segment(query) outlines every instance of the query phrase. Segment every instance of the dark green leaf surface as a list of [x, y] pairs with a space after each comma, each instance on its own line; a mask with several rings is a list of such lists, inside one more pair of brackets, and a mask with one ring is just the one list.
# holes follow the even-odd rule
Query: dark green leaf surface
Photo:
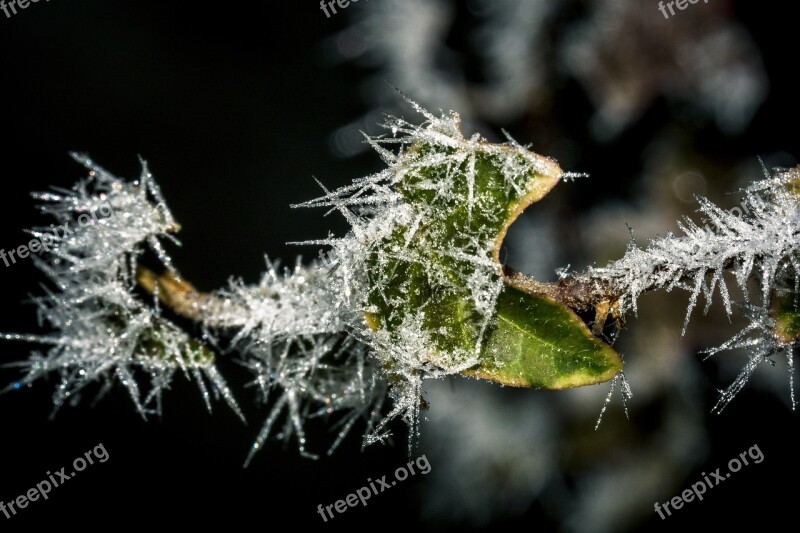
[[[403, 172], [395, 187], [414, 212], [414, 224], [399, 224], [377, 244], [367, 263], [370, 282], [368, 325], [397, 336], [408, 334], [409, 328], [419, 327], [430, 343], [429, 361], [435, 366], [452, 365], [479, 354], [480, 364], [463, 373], [509, 385], [558, 389], [596, 383], [612, 378], [621, 368], [621, 360], [615, 351], [595, 337], [571, 309], [544, 296], [522, 292], [506, 283], [497, 254], [509, 225], [529, 205], [541, 199], [559, 182], [562, 172], [556, 163], [516, 146], [472, 144], [465, 153], [455, 149], [423, 145], [409, 146], [401, 156]], [[495, 309], [481, 307], [481, 298], [495, 294], [503, 283]]]

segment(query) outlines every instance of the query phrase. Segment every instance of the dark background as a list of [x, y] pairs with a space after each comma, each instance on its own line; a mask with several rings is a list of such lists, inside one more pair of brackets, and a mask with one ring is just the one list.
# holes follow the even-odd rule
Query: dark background
[[[263, 269], [263, 254], [288, 261], [315, 250], [284, 244], [346, 230], [342, 221], [318, 211], [290, 209], [289, 205], [319, 194], [312, 175], [335, 187], [381, 166], [373, 155], [347, 160], [333, 156], [326, 141], [330, 132], [366, 110], [358, 92], [359, 70], [325, 61], [324, 39], [347, 23], [344, 14], [326, 20], [315, 2], [264, 2], [259, 6], [229, 3], [56, 1], [36, 3], [9, 20], [0, 13], [0, 176], [0, 247], [7, 250], [27, 241], [21, 229], [41, 223], [28, 192], [73, 184], [85, 171], [66, 156], [69, 150], [86, 151], [111, 172], [133, 179], [139, 172], [138, 154], [146, 159], [183, 229], [182, 247], [169, 250], [186, 277], [202, 289], [218, 288], [233, 274], [253, 283]], [[95, 465], [8, 521], [0, 515], [0, 529], [62, 524], [95, 531], [125, 525], [179, 524], [188, 528], [216, 523], [233, 528], [278, 529], [280, 523], [295, 526], [380, 528], [385, 522], [432, 530], [437, 524], [419, 525], [418, 476], [324, 525], [316, 512], [316, 504], [328, 505], [361, 487], [367, 478], [389, 474], [406, 459], [404, 426], [397, 425], [395, 446], [372, 446], [362, 453], [355, 434], [330, 458], [312, 461], [299, 457], [295, 448], [271, 440], [247, 470], [241, 465], [266, 413], [242, 385], [250, 376], [233, 363], [222, 367], [250, 421], [246, 428], [220, 403], [209, 417], [193, 384], [179, 379], [166, 397], [164, 418], [143, 423], [120, 388], [93, 409], [85, 402], [48, 420], [52, 382], [1, 396], [2, 442], [0, 449], [0, 500], [9, 501], [102, 441], [111, 458], [107, 463]], [[714, 470], [756, 442], [767, 458], [762, 464], [742, 470], [736, 480], [711, 492], [702, 504], [690, 504], [663, 524], [655, 518], [646, 529], [676, 528], [700, 522], [708, 528], [740, 524], [743, 515], [769, 523], [796, 515], [798, 417], [768, 395], [746, 390], [727, 413], [707, 418], [713, 445], [704, 471]], [[728, 137], [710, 130], [695, 137], [706, 153], [800, 153], [796, 130], [800, 113], [795, 82], [796, 18], [777, 2], [736, 2], [735, 12], [760, 47], [771, 82], [770, 95], [745, 133]], [[566, 86], [576, 104], [562, 111], [564, 128], [587, 146], [574, 169], [602, 177], [573, 196], [578, 208], [609, 196], [625, 196], [628, 182], [640, 171], [643, 137], [668, 118], [666, 105], [656, 104], [636, 129], [609, 144], [593, 144], [582, 131], [590, 109], [578, 86]], [[3, 332], [38, 332], [33, 307], [23, 303], [43, 279], [27, 260], [8, 268], [0, 264]], [[526, 515], [503, 525], [542, 530], [554, 528], [535, 503]], [[28, 346], [3, 342], [0, 360], [10, 362], [26, 357]], [[17, 377], [13, 369], [0, 370], [0, 382], [11, 382]], [[709, 380], [709, 402], [715, 392]]]

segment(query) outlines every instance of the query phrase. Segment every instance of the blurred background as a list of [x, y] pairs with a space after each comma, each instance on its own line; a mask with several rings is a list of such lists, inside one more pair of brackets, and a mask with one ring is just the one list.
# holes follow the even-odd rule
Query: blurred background
[[[740, 205], [735, 190], [763, 175], [759, 157], [768, 168], [795, 166], [800, 152], [796, 126], [799, 113], [791, 64], [796, 17], [785, 4], [719, 0], [692, 4], [666, 19], [653, 0], [361, 0], [327, 17], [316, 2], [215, 3], [39, 1], [9, 18], [0, 13], [0, 157], [1, 163], [0, 248], [8, 250], [28, 241], [22, 229], [43, 223], [28, 192], [70, 186], [85, 173], [66, 153], [85, 150], [110, 171], [133, 180], [139, 173], [138, 155], [146, 158], [184, 230], [171, 253], [185, 276], [205, 291], [222, 286], [231, 274], [255, 283], [264, 267], [264, 254], [290, 262], [298, 255], [314, 256], [316, 249], [284, 244], [346, 232], [346, 223], [321, 211], [290, 209], [289, 205], [320, 194], [313, 177], [334, 188], [382, 167], [362, 142], [359, 131], [376, 134], [386, 113], [418, 120], [392, 85], [432, 110], [460, 111], [465, 131], [502, 141], [502, 130], [588, 178], [562, 184], [514, 225], [503, 252], [507, 263], [541, 279], [555, 279], [556, 268], [602, 264], [623, 254], [631, 226], [638, 242], [677, 229], [676, 220], [696, 210], [695, 194], [705, 195], [726, 209]], [[102, 441], [110, 456], [8, 521], [0, 516], [3, 529], [68, 523], [91, 530], [158, 524], [274, 529], [280, 525], [379, 529], [387, 523], [429, 531], [515, 526], [545, 531], [590, 532], [672, 530], [692, 524], [738, 525], [741, 511], [771, 520], [792, 519], [798, 473], [798, 415], [791, 411], [785, 362], [759, 369], [750, 384], [721, 415], [709, 414], [718, 394], [745, 363], [744, 353], [703, 361], [697, 351], [720, 344], [744, 325], [740, 316], [729, 323], [720, 305], [694, 318], [685, 337], [679, 336], [688, 294], [647, 294], [617, 342], [633, 392], [626, 419], [618, 388], [598, 429], [594, 428], [610, 384], [561, 392], [514, 390], [464, 379], [428, 383], [421, 442], [415, 456], [426, 454], [432, 469], [323, 524], [317, 511], [406, 462], [406, 427], [396, 423], [394, 445], [361, 449], [357, 430], [330, 459], [303, 460], [294, 447], [270, 441], [247, 470], [241, 466], [266, 412], [246, 385], [251, 376], [232, 359], [221, 364], [249, 420], [245, 427], [221, 403], [210, 417], [192, 383], [179, 381], [166, 399], [164, 418], [143, 423], [121, 387], [94, 408], [85, 402], [50, 419], [52, 382], [0, 396], [3, 424], [0, 448], [0, 501], [9, 501]], [[45, 281], [28, 260], [0, 269], [3, 332], [39, 332], [34, 307], [24, 302]], [[652, 509], [754, 445], [766, 456], [663, 521]], [[6, 363], [27, 357], [29, 345], [3, 342], [0, 357]], [[323, 425], [310, 431], [310, 449], [323, 452], [329, 438]], [[0, 382], [12, 382], [18, 374], [10, 368], [0, 370]]]

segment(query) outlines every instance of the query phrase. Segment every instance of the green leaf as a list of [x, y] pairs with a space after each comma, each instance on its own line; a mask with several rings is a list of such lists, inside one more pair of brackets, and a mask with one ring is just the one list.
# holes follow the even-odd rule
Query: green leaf
[[593, 384], [609, 380], [621, 370], [621, 360], [614, 350], [594, 337], [588, 328], [573, 311], [545, 296], [529, 295], [507, 285], [497, 300], [497, 327], [490, 333], [480, 367], [469, 370], [467, 374], [512, 386], [554, 389], [560, 389]]
[[[367, 325], [388, 333], [390, 339], [400, 340], [411, 327], [418, 327], [430, 342], [429, 363], [450, 367], [478, 356], [479, 364], [462, 373], [510, 385], [559, 389], [596, 383], [612, 378], [621, 368], [622, 362], [614, 350], [592, 335], [580, 318], [565, 305], [506, 280], [498, 254], [508, 228], [525, 208], [544, 197], [560, 180], [563, 173], [556, 163], [514, 144], [500, 145], [465, 139], [458, 134], [453, 143], [418, 143], [405, 149], [398, 157], [396, 189], [411, 208], [411, 222], [395, 225], [382, 240], [376, 242], [367, 262], [369, 282]], [[488, 295], [498, 295], [494, 307], [484, 302]]]

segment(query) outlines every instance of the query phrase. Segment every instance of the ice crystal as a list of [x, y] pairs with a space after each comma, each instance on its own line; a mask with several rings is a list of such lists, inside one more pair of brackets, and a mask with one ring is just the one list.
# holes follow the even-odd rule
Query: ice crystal
[[[230, 390], [214, 365], [214, 354], [140, 300], [135, 293], [134, 262], [149, 248], [169, 267], [172, 263], [159, 241], [178, 227], [144, 161], [140, 180], [128, 183], [110, 174], [83, 155], [72, 155], [89, 170], [89, 177], [70, 189], [33, 195], [43, 203], [41, 210], [57, 220], [50, 228], [36, 228], [31, 233], [43, 242], [52, 243], [41, 257], [34, 257], [35, 265], [46, 274], [54, 286], [43, 296], [35, 298], [40, 318], [54, 330], [46, 335], [5, 335], [6, 339], [39, 343], [50, 347], [44, 353], [35, 350], [29, 360], [13, 364], [27, 372], [23, 378], [9, 387], [15, 389], [53, 373], [60, 377], [53, 400], [56, 410], [68, 401], [76, 403], [87, 384], [100, 382], [100, 396], [108, 392], [115, 381], [119, 381], [127, 390], [139, 413], [144, 417], [151, 412], [161, 413], [161, 395], [178, 371], [196, 381], [209, 408], [211, 394], [220, 395], [241, 418], [241, 412]], [[149, 376], [149, 384], [140, 383], [139, 374]]]
[[780, 172], [754, 183], [744, 190], [745, 217], [722, 209], [705, 198], [699, 198], [699, 212], [711, 223], [702, 227], [687, 217], [678, 225], [684, 235], [676, 236], [672, 234], [652, 240], [646, 248], [640, 248], [632, 242], [624, 256], [604, 267], [589, 268], [588, 275], [595, 283], [610, 285], [611, 292], [622, 295], [619, 302], [622, 309], [636, 311], [638, 297], [644, 292], [656, 289], [685, 289], [691, 293], [684, 324], [684, 332], [701, 295], [705, 298], [707, 311], [718, 289], [727, 313], [732, 315], [732, 303], [724, 272], [732, 272], [736, 283], [748, 299], [748, 281], [754, 277], [761, 290], [762, 300], [766, 302], [778, 278], [790, 267], [797, 276], [800, 256], [800, 205], [792, 185], [800, 176], [800, 168]]
[[331, 280], [337, 278], [326, 259], [303, 267], [298, 260], [294, 268], [281, 270], [279, 266], [268, 261], [268, 267], [259, 284], [250, 286], [232, 280], [229, 288], [211, 295], [200, 305], [199, 318], [209, 329], [231, 332], [230, 347], [242, 354], [242, 364], [253, 372], [258, 390], [264, 403], [270, 403], [270, 410], [247, 459], [248, 463], [264, 443], [285, 412], [283, 429], [278, 433], [287, 441], [295, 436], [301, 454], [313, 457], [306, 447], [305, 420], [316, 418], [330, 418], [338, 413], [342, 415], [334, 425], [339, 431], [327, 453], [333, 452], [358, 420], [366, 420], [365, 435], [369, 435], [380, 413], [386, 391], [386, 385], [366, 347], [350, 330], [350, 325], [358, 322], [350, 309], [338, 304], [336, 291], [331, 291]]
[[[638, 298], [642, 293], [658, 289], [671, 290], [677, 288], [689, 291], [690, 295], [683, 326], [684, 334], [701, 296], [705, 299], [704, 313], [708, 311], [718, 291], [729, 318], [733, 313], [734, 305], [725, 275], [729, 272], [746, 300], [739, 305], [751, 323], [728, 342], [707, 352], [713, 354], [741, 347], [750, 351], [748, 363], [732, 385], [723, 392], [714, 410], [720, 412], [745, 385], [756, 368], [775, 354], [785, 354], [789, 365], [792, 401], [794, 406], [793, 373], [793, 347], [797, 336], [795, 330], [780, 329], [769, 308], [787, 295], [791, 301], [782, 321], [794, 321], [797, 313], [795, 298], [800, 284], [800, 200], [797, 187], [800, 171], [799, 167], [770, 174], [765, 169], [765, 178], [752, 184], [743, 190], [742, 210], [723, 210], [705, 198], [698, 198], [700, 214], [707, 222], [703, 227], [686, 217], [679, 225], [684, 235], [669, 235], [652, 240], [644, 249], [632, 242], [622, 258], [603, 267], [591, 267], [584, 276], [575, 276], [596, 291], [595, 296], [599, 301], [604, 293], [617, 296], [620, 312], [636, 311]], [[759, 306], [750, 303], [749, 286], [753, 281], [758, 288], [761, 302]]]
[[774, 364], [773, 356], [782, 356], [786, 357], [789, 375], [789, 386], [792, 409], [796, 408], [794, 385], [794, 342], [781, 339], [776, 333], [776, 323], [769, 310], [764, 307], [746, 304], [742, 306], [746, 315], [751, 323], [729, 340], [721, 345], [706, 351], [709, 357], [724, 351], [739, 349], [745, 349], [748, 353], [748, 360], [744, 367], [731, 385], [720, 393], [720, 397], [713, 410], [720, 413], [745, 386], [757, 368], [764, 363]]
[[619, 374], [612, 379], [608, 394], [605, 399], [594, 428], [596, 430], [599, 428], [601, 424], [606, 411], [613, 397], [618, 380], [621, 382], [621, 395], [623, 402], [624, 411], [627, 419], [629, 417], [628, 402], [633, 396], [630, 385], [625, 376], [625, 373], [621, 371]]

